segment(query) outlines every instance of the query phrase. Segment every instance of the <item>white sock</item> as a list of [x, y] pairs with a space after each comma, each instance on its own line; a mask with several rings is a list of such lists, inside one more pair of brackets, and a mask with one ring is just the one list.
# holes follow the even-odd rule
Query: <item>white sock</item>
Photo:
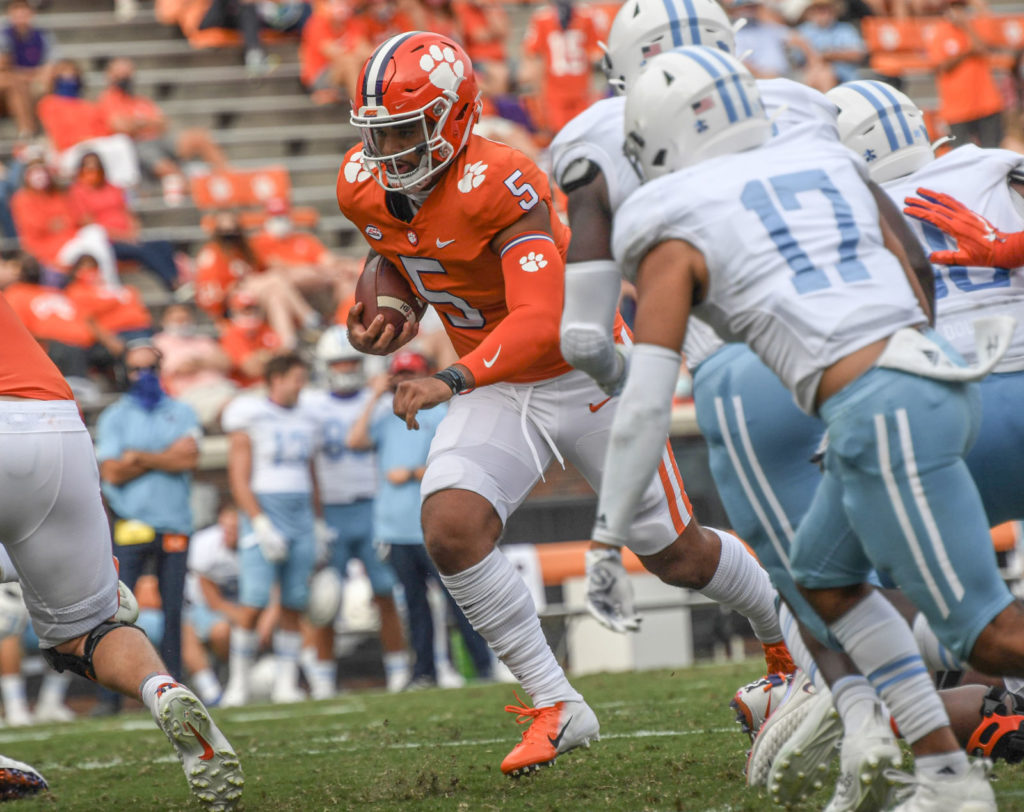
[[195, 687], [196, 691], [200, 698], [205, 703], [209, 703], [214, 701], [222, 694], [222, 687], [216, 675], [212, 669], [208, 667], [199, 671], [192, 676], [191, 682]]
[[179, 684], [171, 675], [164, 673], [155, 673], [147, 676], [143, 681], [140, 687], [141, 700], [155, 717], [156, 713], [156, 708], [157, 692], [160, 687], [169, 683], [175, 685]]
[[756, 636], [761, 642], [771, 644], [782, 640], [783, 636], [775, 606], [776, 593], [771, 584], [768, 574], [737, 538], [731, 534], [714, 528], [705, 528], [715, 533], [721, 541], [721, 552], [719, 564], [713, 577], [700, 593], [723, 606], [738, 612], [747, 618]]
[[60, 673], [50, 672], [44, 675], [40, 688], [38, 705], [63, 705], [71, 678], [71, 674], [67, 672]]
[[298, 659], [302, 644], [301, 634], [297, 631], [276, 630], [273, 636], [272, 647], [276, 662], [275, 690], [294, 690], [298, 684]]
[[318, 655], [316, 646], [302, 646], [298, 660], [301, 670], [308, 682], [312, 683], [314, 674], [318, 660]]
[[818, 692], [828, 688], [812, 656], [803, 639], [795, 616], [787, 605], [783, 601], [780, 605], [778, 612], [781, 627], [787, 647], [794, 662], [809, 678]]
[[233, 626], [230, 635], [229, 671], [229, 685], [236, 684], [248, 690], [250, 676], [258, 646], [258, 632]]
[[535, 606], [524, 581], [515, 568], [499, 549], [495, 548], [479, 563], [457, 574], [440, 576], [446, 587], [472, 624], [513, 674], [533, 700], [535, 707], [547, 707], [559, 701], [579, 701], [583, 698], [571, 685], [556, 660], [543, 634]]
[[907, 742], [912, 744], [928, 733], [949, 724], [948, 716], [919, 653], [911, 629], [891, 604], [874, 589], [870, 594], [829, 627], [832, 633], [887, 705]]
[[965, 751], [957, 750], [952, 752], [923, 756], [916, 756], [914, 760], [915, 772], [918, 776], [927, 777], [940, 780], [945, 779], [949, 780], [966, 773], [969, 768], [969, 764]]
[[26, 698], [25, 681], [20, 674], [0, 676], [0, 694], [3, 700], [4, 708], [6, 713], [20, 711], [27, 714], [29, 711]]
[[926, 667], [931, 671], [964, 671], [965, 667], [939, 640], [932, 629], [927, 619], [922, 613], [918, 613], [914, 619], [912, 627], [914, 638]]
[[864, 676], [858, 674], [845, 676], [836, 681], [832, 688], [833, 703], [843, 722], [844, 729], [850, 731], [857, 731], [866, 717], [872, 713], [875, 707], [880, 701], [878, 696], [871, 684]]

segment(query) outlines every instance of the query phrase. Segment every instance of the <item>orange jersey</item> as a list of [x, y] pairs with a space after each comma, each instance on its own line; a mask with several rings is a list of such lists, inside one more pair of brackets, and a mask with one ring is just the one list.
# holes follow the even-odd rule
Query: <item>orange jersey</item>
[[280, 336], [265, 322], [253, 331], [235, 324], [229, 323], [222, 330], [220, 341], [221, 347], [231, 360], [233, 367], [231, 374], [232, 379], [244, 388], [260, 382], [260, 378], [246, 375], [240, 367], [250, 355], [261, 350], [276, 350], [280, 348]]
[[3, 296], [0, 296], [0, 334], [3, 338], [3, 351], [0, 355], [0, 395], [27, 398], [37, 400], [74, 400], [73, 395], [66, 381]]
[[86, 318], [93, 318], [101, 328], [114, 333], [147, 329], [152, 326], [152, 318], [137, 289], [127, 285], [115, 290], [77, 277], [66, 287], [64, 292]]
[[[502, 261], [490, 244], [497, 234], [518, 221], [540, 201], [548, 207], [550, 228], [563, 268], [570, 234], [554, 212], [550, 188], [545, 174], [520, 151], [473, 134], [464, 149], [442, 175], [419, 210], [407, 223], [392, 207], [409, 204], [405, 196], [385, 192], [362, 167], [360, 145], [350, 149], [338, 177], [337, 192], [340, 211], [360, 229], [372, 249], [395, 264], [418, 294], [432, 304], [441, 316], [456, 352], [463, 360], [498, 330], [510, 313]], [[503, 380], [515, 383], [537, 382], [563, 374], [572, 368], [562, 359], [556, 337], [527, 367], [511, 370]], [[563, 297], [564, 274], [530, 273], [535, 286], [529, 295], [547, 303]], [[506, 362], [514, 358], [516, 337], [501, 330]], [[484, 366], [490, 369], [498, 358], [493, 351], [502, 347], [492, 347]]]
[[293, 232], [279, 238], [263, 230], [251, 238], [250, 242], [257, 258], [265, 267], [275, 263], [286, 265], [318, 265], [327, 258], [329, 251], [315, 235], [304, 232]]
[[87, 349], [95, 344], [95, 336], [84, 315], [63, 291], [37, 284], [16, 282], [5, 288], [4, 295], [7, 302], [31, 334], [41, 341], [53, 341], [72, 346]]
[[525, 54], [545, 59], [545, 96], [571, 97], [580, 96], [589, 99], [591, 95], [590, 80], [593, 62], [598, 58], [598, 22], [589, 8], [578, 5], [573, 8], [572, 18], [567, 29], [561, 29], [556, 10], [549, 7], [538, 10], [532, 17], [523, 42], [523, 50]]
[[238, 281], [250, 273], [257, 272], [246, 260], [240, 251], [224, 248], [214, 240], [204, 245], [197, 256], [196, 291], [196, 303], [213, 318], [222, 318], [226, 314], [228, 295]]

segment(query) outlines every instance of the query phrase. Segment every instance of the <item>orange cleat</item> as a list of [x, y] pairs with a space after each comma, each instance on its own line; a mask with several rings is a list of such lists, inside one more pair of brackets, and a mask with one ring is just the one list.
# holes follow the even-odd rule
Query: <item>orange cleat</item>
[[[553, 763], [558, 755], [580, 746], [589, 746], [591, 740], [599, 739], [599, 723], [592, 709], [584, 701], [563, 701], [547, 707], [532, 708], [507, 704], [505, 711], [517, 714], [517, 723], [530, 725], [523, 733], [521, 742], [517, 744], [501, 763], [502, 772], [513, 777], [522, 775]], [[517, 700], [522, 701], [516, 694]]]
[[796, 670], [796, 666], [784, 641], [771, 644], [762, 643], [767, 667], [767, 672], [772, 673], [777, 672], [785, 674], [793, 674]]

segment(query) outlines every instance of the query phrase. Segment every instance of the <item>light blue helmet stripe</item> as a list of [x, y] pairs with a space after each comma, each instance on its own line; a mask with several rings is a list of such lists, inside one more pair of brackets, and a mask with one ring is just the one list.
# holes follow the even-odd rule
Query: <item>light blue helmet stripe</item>
[[896, 134], [889, 119], [889, 111], [885, 105], [879, 102], [863, 84], [853, 83], [848, 86], [869, 101], [869, 102], [878, 112], [882, 126], [888, 140], [890, 148], [895, 152], [899, 147], [899, 142]]
[[732, 81], [745, 113], [748, 118], [752, 116], [752, 109], [745, 90], [742, 85], [740, 76], [734, 72], [732, 67], [727, 59], [719, 52], [708, 49], [710, 57], [720, 63], [727, 72], [732, 74]]
[[869, 84], [873, 87], [884, 97], [888, 100], [891, 105], [891, 111], [895, 113], [907, 140], [908, 145], [912, 145], [914, 141], [912, 133], [900, 103], [891, 92], [891, 88], [883, 82], [875, 81], [869, 81]]
[[727, 114], [730, 123], [738, 122], [738, 116], [728, 91], [727, 80], [711, 62], [695, 49], [687, 48], [676, 51], [693, 60], [715, 79], [715, 85], [718, 90]]
[[[681, 21], [675, 5], [674, 0], [663, 0], [663, 4], [668, 15], [673, 46], [678, 47], [683, 45], [681, 30]], [[691, 28], [693, 24], [691, 21]]]
[[[684, 5], [689, 25], [691, 40], [693, 45], [703, 45], [698, 21], [698, 15], [693, 0], [683, 0]], [[671, 2], [671, 0], [666, 0], [666, 2]]]

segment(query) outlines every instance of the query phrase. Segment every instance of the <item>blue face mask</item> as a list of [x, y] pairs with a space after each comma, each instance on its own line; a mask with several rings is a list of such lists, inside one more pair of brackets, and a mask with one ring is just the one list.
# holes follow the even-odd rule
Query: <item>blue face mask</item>
[[81, 83], [79, 79], [75, 77], [58, 77], [55, 81], [53, 92], [57, 95], [65, 97], [76, 98], [80, 95], [81, 87]]
[[152, 411], [157, 407], [165, 396], [158, 377], [155, 373], [147, 369], [139, 373], [127, 392], [145, 411]]

